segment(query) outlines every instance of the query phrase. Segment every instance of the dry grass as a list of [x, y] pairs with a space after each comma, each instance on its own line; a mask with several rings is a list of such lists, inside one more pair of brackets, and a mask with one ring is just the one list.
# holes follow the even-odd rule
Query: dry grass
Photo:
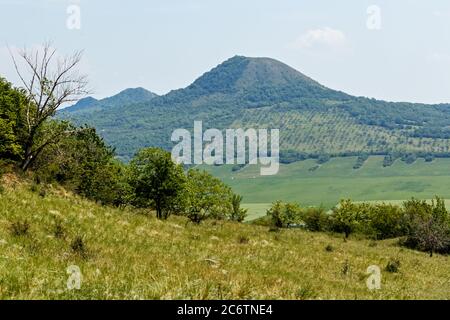
[[[50, 189], [44, 198], [30, 191], [28, 185], [16, 184], [15, 188], [7, 187], [0, 197], [0, 299], [433, 299], [450, 298], [450, 258], [438, 255], [430, 259], [426, 254], [400, 248], [395, 240], [378, 242], [375, 247], [371, 241], [352, 239], [345, 242], [338, 236], [294, 230], [284, 230], [273, 234], [263, 227], [219, 221], [208, 221], [197, 227], [181, 217], [173, 217], [163, 222], [137, 211], [113, 209], [101, 206], [74, 196]], [[382, 272], [382, 290], [371, 291], [366, 288], [366, 268], [371, 265], [379, 265], [382, 271], [393, 258], [401, 262], [398, 272]], [[68, 277], [67, 268], [70, 264], [79, 266], [83, 276], [81, 290], [68, 290], [66, 285]], [[11, 234], [10, 227], [13, 221], [28, 220], [29, 229], [26, 235], [18, 237]], [[73, 250], [73, 242], [78, 236], [83, 238], [83, 255]], [[64, 236], [55, 236], [55, 228], [64, 230]], [[327, 251], [326, 246], [333, 246], [333, 251]]]

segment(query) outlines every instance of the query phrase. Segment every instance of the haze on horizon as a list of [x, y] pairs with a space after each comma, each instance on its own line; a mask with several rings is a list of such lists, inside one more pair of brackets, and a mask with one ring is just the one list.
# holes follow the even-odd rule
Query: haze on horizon
[[[0, 75], [18, 84], [7, 48], [34, 47], [47, 40], [51, 40], [60, 53], [70, 53], [75, 50], [84, 49], [83, 72], [88, 73], [95, 98], [111, 96], [128, 87], [143, 87], [160, 95], [188, 85], [201, 75], [232, 56], [270, 57], [283, 62], [328, 87], [354, 95], [372, 97], [383, 100], [434, 103], [450, 102], [450, 2], [443, 0], [400, 0], [395, 2], [386, 0], [348, 0], [345, 5], [329, 0], [307, 1], [286, 0], [281, 3], [273, 0], [251, 1], [164, 0], [134, 1], [132, 5], [116, 0], [85, 1], [81, 0], [0, 0]], [[71, 5], [80, 9], [80, 29], [68, 29], [67, 22], [71, 15]], [[373, 15], [374, 4], [379, 10], [379, 28], [370, 28], [367, 24]]]

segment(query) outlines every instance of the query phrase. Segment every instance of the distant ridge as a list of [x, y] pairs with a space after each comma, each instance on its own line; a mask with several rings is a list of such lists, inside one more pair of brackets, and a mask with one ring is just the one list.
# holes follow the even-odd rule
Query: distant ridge
[[75, 112], [79, 111], [86, 110], [93, 107], [99, 107], [101, 108], [106, 107], [123, 106], [138, 103], [147, 102], [159, 95], [140, 87], [136, 88], [129, 88], [124, 90], [113, 96], [98, 100], [92, 97], [88, 97], [81, 99], [75, 104], [71, 106], [64, 109], [63, 108], [64, 112]]

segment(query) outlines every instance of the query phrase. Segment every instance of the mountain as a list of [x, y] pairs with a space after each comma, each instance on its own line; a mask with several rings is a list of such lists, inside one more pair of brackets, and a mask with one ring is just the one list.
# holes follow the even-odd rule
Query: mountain
[[66, 108], [65, 111], [73, 112], [83, 110], [88, 108], [100, 101], [90, 96], [82, 99], [81, 99], [74, 105]]
[[[328, 88], [281, 62], [268, 58], [254, 58], [235, 56], [202, 75], [186, 88], [175, 90], [161, 96], [143, 95], [149, 99], [127, 94], [128, 89], [113, 97], [101, 100], [86, 108], [72, 106], [58, 115], [80, 124], [86, 123], [95, 126], [106, 141], [115, 146], [119, 156], [127, 161], [140, 147], [157, 146], [170, 150], [174, 144], [170, 140], [172, 131], [177, 128], [192, 130], [194, 120], [203, 120], [203, 128], [279, 128], [282, 157], [284, 162], [327, 154], [334, 156], [366, 153], [374, 154], [446, 156], [450, 155], [450, 104], [431, 105], [408, 103], [395, 103], [353, 96]], [[117, 97], [127, 97], [124, 101]]]
[[60, 111], [63, 113], [88, 112], [93, 112], [92, 108], [95, 107], [95, 111], [103, 110], [104, 108], [117, 107], [121, 107], [127, 105], [138, 103], [147, 102], [151, 100], [158, 95], [143, 88], [130, 88], [124, 90], [113, 96], [98, 100], [92, 97], [87, 97], [79, 100], [77, 103]]

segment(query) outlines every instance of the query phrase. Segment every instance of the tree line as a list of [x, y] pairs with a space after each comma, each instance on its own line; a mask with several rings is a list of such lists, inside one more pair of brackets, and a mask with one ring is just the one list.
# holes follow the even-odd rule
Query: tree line
[[348, 199], [343, 200], [329, 214], [322, 208], [311, 207], [303, 208], [295, 203], [285, 203], [277, 200], [267, 212], [267, 217], [258, 223], [269, 223], [273, 228], [302, 227], [314, 232], [327, 232], [342, 233], [346, 239], [353, 233], [363, 235], [371, 239], [379, 240], [395, 238], [399, 238], [402, 246], [428, 252], [432, 257], [433, 253], [450, 254], [450, 214], [447, 210], [443, 199], [436, 197], [431, 203], [424, 200], [413, 199], [406, 201], [401, 205], [396, 205], [384, 203], [355, 203]]

